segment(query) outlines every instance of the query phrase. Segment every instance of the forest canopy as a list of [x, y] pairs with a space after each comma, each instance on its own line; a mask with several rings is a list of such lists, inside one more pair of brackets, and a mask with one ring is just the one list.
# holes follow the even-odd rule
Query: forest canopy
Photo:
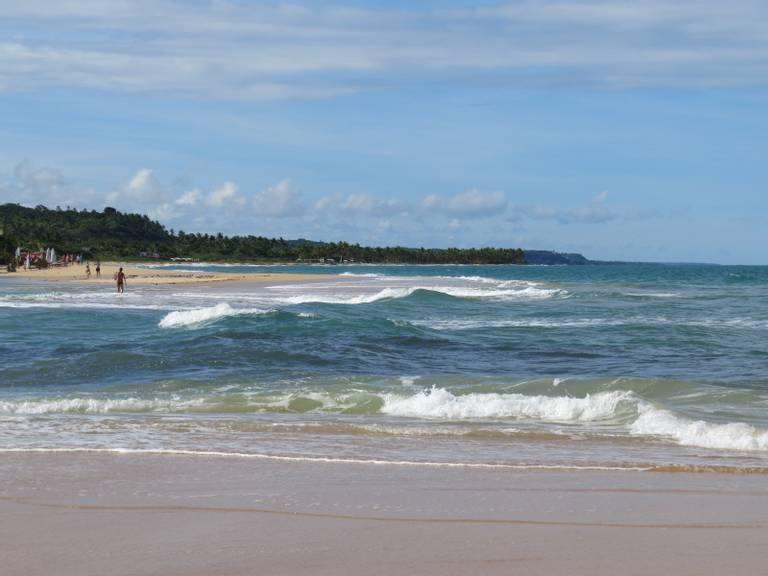
[[326, 260], [371, 263], [443, 264], [525, 264], [523, 250], [518, 248], [447, 248], [367, 247], [345, 242], [315, 242], [303, 239], [295, 240], [249, 235], [225, 236], [221, 234], [186, 233], [181, 230], [176, 232], [142, 214], [124, 213], [110, 207], [103, 210], [50, 209], [41, 205], [31, 208], [15, 204], [0, 205], [0, 224], [6, 236], [23, 248], [37, 250], [52, 247], [59, 253], [81, 253], [86, 257], [102, 259], [188, 258], [205, 261], [257, 262], [270, 261], [319, 261]]

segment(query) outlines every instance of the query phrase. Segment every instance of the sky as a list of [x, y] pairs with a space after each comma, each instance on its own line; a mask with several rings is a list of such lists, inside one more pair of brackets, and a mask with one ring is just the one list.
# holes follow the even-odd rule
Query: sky
[[768, 264], [768, 3], [763, 0], [638, 0], [398, 1], [280, 2], [176, 0], [0, 0], [0, 202], [97, 209], [107, 206], [148, 214], [175, 231], [276, 236], [379, 245], [446, 247], [492, 246], [579, 252], [593, 259]]

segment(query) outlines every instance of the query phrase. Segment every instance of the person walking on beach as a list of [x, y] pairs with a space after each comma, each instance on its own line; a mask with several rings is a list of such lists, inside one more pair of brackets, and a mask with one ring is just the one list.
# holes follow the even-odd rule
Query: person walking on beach
[[95, 268], [96, 274], [96, 278], [99, 279], [100, 277], [101, 268], [100, 267], [100, 260], [99, 262], [98, 260]]
[[124, 288], [126, 284], [126, 278], [122, 267], [120, 267], [116, 275], [117, 289], [118, 293], [124, 293]]
[[86, 278], [89, 279], [90, 279], [91, 274], [90, 265], [88, 262], [86, 265]]

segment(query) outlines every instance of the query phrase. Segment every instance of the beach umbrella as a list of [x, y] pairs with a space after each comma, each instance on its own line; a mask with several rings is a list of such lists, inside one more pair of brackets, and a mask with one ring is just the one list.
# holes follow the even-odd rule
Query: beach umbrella
[[56, 255], [55, 250], [56, 249], [52, 248], [50, 250], [50, 257], [49, 262], [54, 263], [56, 262]]

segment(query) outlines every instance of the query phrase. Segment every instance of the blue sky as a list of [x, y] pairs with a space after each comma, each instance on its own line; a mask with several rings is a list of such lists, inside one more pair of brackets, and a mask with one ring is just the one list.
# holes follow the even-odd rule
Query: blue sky
[[201, 2], [101, 0], [0, 2], [0, 201], [102, 209], [106, 205], [148, 213], [175, 230], [256, 234], [416, 246], [514, 246], [581, 252], [591, 258], [767, 264], [764, 247], [768, 238], [768, 177], [764, 168], [768, 135], [768, 4], [757, 1], [615, 0], [476, 2]]

